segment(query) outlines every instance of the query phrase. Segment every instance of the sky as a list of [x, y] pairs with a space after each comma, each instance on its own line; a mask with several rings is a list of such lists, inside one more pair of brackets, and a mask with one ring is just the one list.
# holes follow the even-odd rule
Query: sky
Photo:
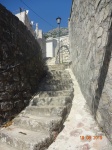
[[28, 15], [31, 21], [34, 21], [34, 29], [35, 27], [35, 23], [38, 23], [39, 29], [42, 29], [44, 33], [45, 33], [52, 29], [57, 28], [56, 18], [58, 17], [58, 16], [62, 18], [60, 26], [63, 27], [67, 27], [68, 25], [68, 19], [70, 15], [71, 6], [72, 4], [72, 0], [0, 0], [0, 3], [3, 5], [10, 11], [14, 14], [19, 13], [19, 9], [20, 7], [26, 10], [29, 10], [29, 14]]

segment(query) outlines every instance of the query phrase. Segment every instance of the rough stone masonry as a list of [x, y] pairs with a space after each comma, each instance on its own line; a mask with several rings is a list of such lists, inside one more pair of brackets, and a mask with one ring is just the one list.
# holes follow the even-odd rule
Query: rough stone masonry
[[43, 67], [42, 56], [39, 44], [37, 42], [33, 36], [24, 24], [16, 17], [10, 12], [7, 10], [1, 4], [0, 7], [0, 125], [8, 120], [12, 118], [18, 113], [28, 104], [32, 94], [38, 86], [38, 83], [42, 75], [43, 71]]
[[69, 21], [70, 41], [70, 47], [72, 63], [72, 69], [80, 85], [83, 94], [86, 99], [89, 106], [94, 116], [98, 122], [103, 131], [104, 131], [110, 140], [112, 141], [112, 0], [73, 0], [72, 3], [71, 13]]

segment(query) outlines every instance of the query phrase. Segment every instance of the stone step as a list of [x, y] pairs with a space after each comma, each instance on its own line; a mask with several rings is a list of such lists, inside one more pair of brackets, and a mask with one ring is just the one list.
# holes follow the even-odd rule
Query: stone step
[[73, 90], [62, 90], [64, 91], [60, 90], [62, 91], [40, 91], [39, 96], [40, 97], [52, 97], [55, 96], [53, 97], [59, 96], [57, 97], [62, 96], [69, 96], [73, 98]]
[[35, 96], [32, 100], [30, 104], [33, 106], [43, 106], [47, 105], [56, 106], [65, 106], [66, 105], [72, 101], [72, 98], [68, 96], [53, 97], [45, 97], [41, 98], [37, 96]]
[[62, 64], [57, 64], [59, 65], [48, 65], [48, 69], [51, 70], [65, 70], [66, 68], [66, 66]]
[[63, 85], [68, 85], [69, 83], [69, 85], [73, 84], [72, 81], [73, 80], [68, 79], [70, 80], [51, 80], [53, 79], [49, 80], [44, 79], [43, 82], [43, 84], [51, 84], [55, 85], [53, 84], [60, 85], [58, 84]]
[[58, 86], [73, 86], [73, 83], [72, 82], [67, 80], [68, 81], [64, 80], [61, 81], [57, 80], [44, 80], [41, 84], [41, 86], [47, 85]]
[[54, 85], [50, 84], [48, 85], [44, 85], [42, 84], [38, 89], [42, 91], [53, 91], [66, 90], [73, 90], [73, 86], [71, 85]]
[[53, 58], [49, 58], [46, 60], [46, 64], [49, 65], [55, 65], [56, 58], [54, 56]]
[[12, 125], [8, 127], [1, 130], [0, 133], [0, 140], [3, 142], [8, 144], [12, 147], [13, 147], [17, 150], [39, 150], [43, 147], [47, 147], [45, 146], [48, 145], [52, 142], [52, 138], [50, 134], [48, 133], [50, 132], [44, 131], [36, 132], [20, 128], [19, 128], [15, 126]]
[[62, 81], [62, 83], [68, 81], [66, 82], [71, 82], [72, 81], [70, 77], [64, 77], [54, 76], [50, 76], [45, 78], [41, 81], [57, 81], [61, 83]]
[[51, 70], [50, 73], [59, 73], [57, 74], [66, 73], [70, 73], [66, 70]]
[[39, 117], [44, 116], [58, 116], [62, 117], [66, 114], [67, 110], [68, 109], [64, 106], [43, 106], [39, 107], [35, 106], [30, 106], [26, 107], [24, 114], [25, 112], [25, 114], [29, 114], [37, 116], [41, 116]]
[[70, 79], [71, 78], [70, 75], [66, 74], [60, 75], [56, 75], [48, 74], [50, 75], [46, 75], [47, 79], [56, 79], [54, 80], [58, 79], [62, 80], [66, 79]]
[[51, 117], [43, 117], [37, 116], [39, 117], [31, 115], [30, 115], [26, 115], [24, 116], [20, 116], [16, 117], [13, 121], [14, 121], [14, 125], [18, 126], [18, 127], [34, 131], [40, 131], [44, 130], [52, 132], [50, 131], [60, 131], [60, 127], [62, 127], [62, 119], [63, 118], [59, 117], [54, 116], [56, 117], [49, 116]]
[[51, 70], [66, 70], [64, 69], [69, 68], [69, 62], [67, 63], [61, 64], [57, 63], [59, 64], [49, 65], [48, 64], [48, 69]]
[[17, 150], [17, 149], [12, 147], [5, 143], [1, 142], [0, 143], [0, 150]]
[[48, 75], [57, 76], [69, 76], [70, 78], [70, 76], [69, 72], [64, 70], [65, 71], [57, 70], [50, 70], [52, 71], [48, 72]]
[[44, 78], [41, 83], [45, 83], [49, 84], [47, 83], [56, 84], [58, 83], [63, 84], [73, 84], [72, 81], [72, 79], [68, 78], [63, 78], [65, 79], [61, 78], [62, 79], [58, 78]]

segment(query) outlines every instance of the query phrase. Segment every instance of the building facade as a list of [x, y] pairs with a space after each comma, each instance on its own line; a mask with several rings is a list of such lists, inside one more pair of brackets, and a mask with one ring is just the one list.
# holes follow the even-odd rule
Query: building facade
[[33, 35], [34, 37], [34, 31], [30, 20], [28, 16], [28, 12], [30, 11], [26, 10], [24, 11], [22, 11], [15, 15], [17, 17], [19, 17], [17, 18], [25, 24], [23, 25], [26, 25], [28, 29], [29, 31], [30, 29], [30, 31]]
[[[46, 43], [46, 57], [55, 57], [57, 63], [58, 61], [59, 63], [59, 54], [60, 56], [60, 61], [61, 63], [65, 62], [69, 62], [70, 61], [70, 57], [69, 44], [69, 35], [65, 35], [67, 36], [62, 36], [59, 38], [58, 37], [56, 38], [51, 37], [47, 38]], [[59, 41], [60, 39], [60, 49], [59, 46]]]
[[25, 25], [26, 25], [28, 29], [37, 40], [40, 45], [42, 53], [43, 58], [47, 57], [46, 56], [46, 41], [43, 35], [42, 29], [41, 31], [38, 27], [38, 25], [36, 22], [36, 28], [34, 32], [33, 25], [33, 21], [30, 21], [29, 17], [28, 16], [28, 12], [30, 11], [26, 10], [24, 11], [22, 11], [15, 15], [16, 16], [20, 19], [19, 20], [23, 22], [24, 24]]
[[39, 43], [41, 47], [43, 59], [44, 58], [46, 57], [46, 40], [43, 34], [42, 29], [41, 31], [38, 27], [38, 24], [36, 23], [35, 36], [35, 37]]
[[55, 57], [55, 53], [57, 45], [57, 40], [52, 37], [48, 37], [50, 38], [47, 38], [46, 43], [46, 57]]

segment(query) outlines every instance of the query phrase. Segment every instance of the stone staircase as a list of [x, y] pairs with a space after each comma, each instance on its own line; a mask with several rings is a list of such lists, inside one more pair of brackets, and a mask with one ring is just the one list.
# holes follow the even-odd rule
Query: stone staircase
[[46, 58], [46, 64], [49, 65], [54, 65], [56, 60], [56, 58], [54, 57], [50, 57], [52, 58]]
[[62, 64], [54, 65], [50, 65], [49, 63], [49, 71], [45, 78], [42, 81], [39, 87], [38, 93], [31, 99], [29, 106], [28, 106], [13, 120], [11, 125], [5, 128], [5, 127], [1, 128], [0, 135], [0, 150], [46, 150], [49, 146], [55, 139], [58, 134], [63, 128], [63, 124], [69, 113], [72, 104], [73, 94], [73, 87], [71, 78], [64, 65]]

